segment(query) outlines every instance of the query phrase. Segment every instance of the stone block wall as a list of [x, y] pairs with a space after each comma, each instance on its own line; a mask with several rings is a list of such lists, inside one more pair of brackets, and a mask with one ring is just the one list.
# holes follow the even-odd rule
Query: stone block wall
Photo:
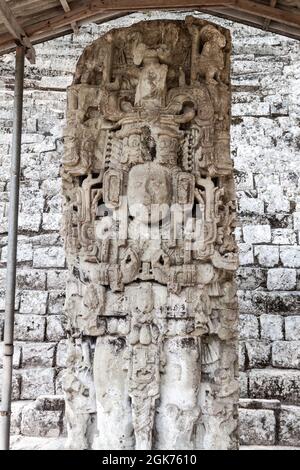
[[[271, 446], [300, 447], [300, 194], [299, 190], [300, 168], [300, 128], [300, 47], [297, 41], [205, 15], [198, 15], [230, 28], [233, 38], [232, 73], [232, 152], [235, 168], [239, 215], [239, 225], [236, 230], [240, 251], [240, 267], [237, 279], [239, 287], [240, 320], [241, 445], [263, 448]], [[12, 441], [14, 448], [61, 448], [65, 435], [61, 379], [66, 353], [63, 309], [65, 278], [65, 256], [59, 232], [61, 217], [61, 203], [59, 169], [63, 150], [63, 133], [66, 105], [66, 88], [71, 82], [76, 62], [85, 46], [112, 27], [126, 26], [142, 19], [183, 18], [184, 14], [154, 12], [147, 15], [136, 14], [99, 26], [84, 26], [78, 36], [71, 35], [36, 46], [37, 56], [36, 66], [26, 64], [24, 99], [24, 123], [20, 209], [15, 337], [16, 341], [14, 360]], [[14, 66], [13, 56], [0, 57], [0, 341], [3, 336], [4, 293], [7, 249], [7, 220], [11, 142]]]

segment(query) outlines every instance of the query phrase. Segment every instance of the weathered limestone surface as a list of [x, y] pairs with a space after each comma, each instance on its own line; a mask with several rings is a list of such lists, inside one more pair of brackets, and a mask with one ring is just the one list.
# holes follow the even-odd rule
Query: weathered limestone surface
[[238, 318], [236, 290], [233, 275], [238, 265], [237, 247], [234, 239], [235, 217], [235, 192], [229, 143], [230, 106], [229, 57], [231, 46], [230, 36], [227, 30], [190, 16], [184, 21], [160, 21], [142, 22], [125, 29], [113, 30], [87, 47], [78, 61], [73, 83], [69, 88], [65, 149], [62, 172], [64, 203], [62, 233], [64, 237], [69, 273], [67, 284], [65, 310], [68, 335], [67, 368], [63, 375], [68, 433], [67, 448], [75, 449], [236, 449], [238, 444], [237, 427], [238, 373], [236, 348]]
[[[300, 109], [299, 42], [230, 22], [196, 13], [200, 17], [229, 28], [233, 38], [232, 67], [232, 101], [231, 149], [234, 161], [239, 215], [239, 226], [236, 230], [240, 251], [241, 277], [238, 281], [241, 324], [243, 335], [240, 339], [240, 382], [242, 396], [249, 398], [249, 407], [255, 411], [257, 406], [251, 398], [256, 397], [259, 402], [277, 397], [281, 404], [278, 410], [273, 410], [276, 420], [274, 449], [297, 445], [297, 419], [300, 403], [298, 390], [300, 381], [299, 371], [283, 360], [291, 346], [297, 350], [300, 333], [299, 267], [296, 263], [299, 247], [300, 211], [299, 188], [299, 123]], [[14, 400], [20, 400], [21, 391], [28, 399], [14, 402], [14, 407], [34, 400], [42, 393], [61, 394], [61, 373], [66, 364], [66, 348], [65, 339], [60, 340], [53, 335], [46, 341], [46, 327], [52, 315], [59, 315], [61, 320], [66, 274], [64, 252], [58, 231], [61, 215], [61, 181], [59, 177], [59, 167], [63, 157], [63, 145], [62, 132], [66, 107], [66, 87], [70, 85], [77, 60], [85, 47], [104, 33], [115, 27], [128, 26], [143, 19], [184, 19], [185, 14], [157, 12], [147, 15], [137, 14], [99, 26], [84, 26], [78, 36], [71, 35], [36, 47], [38, 52], [36, 66], [27, 65], [25, 81], [24, 112], [24, 132], [22, 150], [21, 208], [18, 262], [18, 297], [16, 301], [16, 311], [20, 308], [21, 299], [26, 300], [26, 312], [18, 314], [18, 344], [14, 361]], [[0, 63], [0, 250], [0, 338], [2, 338], [6, 260], [8, 189], [11, 142], [14, 65], [13, 56], [6, 56]], [[274, 284], [267, 286], [268, 270], [272, 269], [286, 268], [296, 270], [297, 290], [270, 290]], [[18, 436], [15, 445], [20, 448], [62, 446], [62, 438], [24, 437], [19, 426], [13, 429]], [[263, 340], [262, 347], [257, 350], [256, 361], [264, 364], [250, 366], [245, 345], [249, 338], [251, 350]], [[44, 314], [28, 311], [29, 301], [34, 310], [41, 291], [48, 292]], [[248, 229], [244, 240], [243, 228], [263, 226], [258, 231], [265, 241], [253, 240]], [[276, 362], [280, 356], [281, 366], [272, 366], [273, 341], [278, 342]], [[266, 340], [271, 347], [271, 354], [265, 363]], [[261, 439], [254, 435], [250, 449], [256, 448]], [[30, 387], [25, 374], [32, 374]], [[59, 432], [66, 434], [63, 421]], [[21, 296], [29, 290], [32, 296]], [[21, 406], [17, 415], [23, 416]], [[279, 419], [282, 411], [285, 420]], [[285, 407], [291, 407], [286, 415]], [[43, 343], [50, 348], [42, 349]]]

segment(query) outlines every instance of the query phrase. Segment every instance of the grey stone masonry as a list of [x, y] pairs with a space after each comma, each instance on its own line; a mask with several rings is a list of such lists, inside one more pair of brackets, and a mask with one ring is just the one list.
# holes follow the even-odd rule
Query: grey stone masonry
[[[232, 67], [232, 111], [231, 148], [234, 161], [239, 220], [236, 235], [240, 250], [240, 266], [237, 279], [239, 289], [240, 325], [241, 445], [262, 448], [300, 447], [300, 195], [299, 191], [300, 169], [300, 53], [297, 41], [198, 13], [199, 17], [208, 19], [231, 29], [233, 42]], [[22, 147], [21, 185], [15, 334], [16, 344], [14, 356], [12, 438], [13, 448], [63, 448], [65, 436], [64, 406], [61, 394], [61, 379], [66, 360], [65, 328], [63, 310], [65, 279], [65, 256], [59, 232], [61, 220], [61, 194], [60, 167], [62, 159], [66, 104], [66, 88], [71, 82], [76, 63], [85, 46], [113, 27], [127, 26], [144, 18], [184, 18], [184, 13], [153, 12], [146, 15], [136, 14], [99, 26], [93, 25], [82, 27], [78, 35], [71, 35], [36, 46], [37, 61], [34, 67], [26, 62], [24, 100], [24, 129]], [[10, 169], [14, 67], [13, 55], [0, 57], [0, 341], [3, 340], [3, 323], [7, 242], [7, 223]]]

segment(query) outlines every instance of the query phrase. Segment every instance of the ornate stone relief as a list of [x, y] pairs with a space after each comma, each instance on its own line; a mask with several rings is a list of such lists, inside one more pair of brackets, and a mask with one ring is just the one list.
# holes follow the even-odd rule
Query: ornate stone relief
[[238, 393], [236, 349], [238, 316], [234, 274], [237, 267], [237, 252], [233, 232], [235, 224], [235, 194], [229, 144], [230, 104], [229, 58], [231, 45], [229, 31], [189, 16], [185, 21], [151, 21], [112, 31], [91, 44], [83, 53], [77, 65], [73, 83], [68, 90], [68, 108], [63, 169], [64, 217], [63, 232], [69, 267], [65, 311], [68, 319], [69, 365], [64, 378], [69, 449], [237, 449], [237, 407]]

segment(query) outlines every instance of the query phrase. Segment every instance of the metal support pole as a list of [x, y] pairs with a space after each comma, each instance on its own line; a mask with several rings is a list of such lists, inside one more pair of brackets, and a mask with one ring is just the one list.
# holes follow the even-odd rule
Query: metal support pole
[[16, 267], [17, 245], [18, 220], [19, 200], [19, 187], [21, 148], [22, 125], [23, 93], [24, 75], [24, 66], [25, 48], [19, 45], [16, 49], [15, 78], [14, 101], [13, 130], [12, 143], [11, 171], [8, 225], [8, 247], [7, 264], [6, 287], [4, 330], [3, 361], [3, 369], [2, 398], [0, 416], [0, 450], [8, 450], [10, 441], [11, 396], [12, 386], [13, 356], [14, 314], [16, 282]]

